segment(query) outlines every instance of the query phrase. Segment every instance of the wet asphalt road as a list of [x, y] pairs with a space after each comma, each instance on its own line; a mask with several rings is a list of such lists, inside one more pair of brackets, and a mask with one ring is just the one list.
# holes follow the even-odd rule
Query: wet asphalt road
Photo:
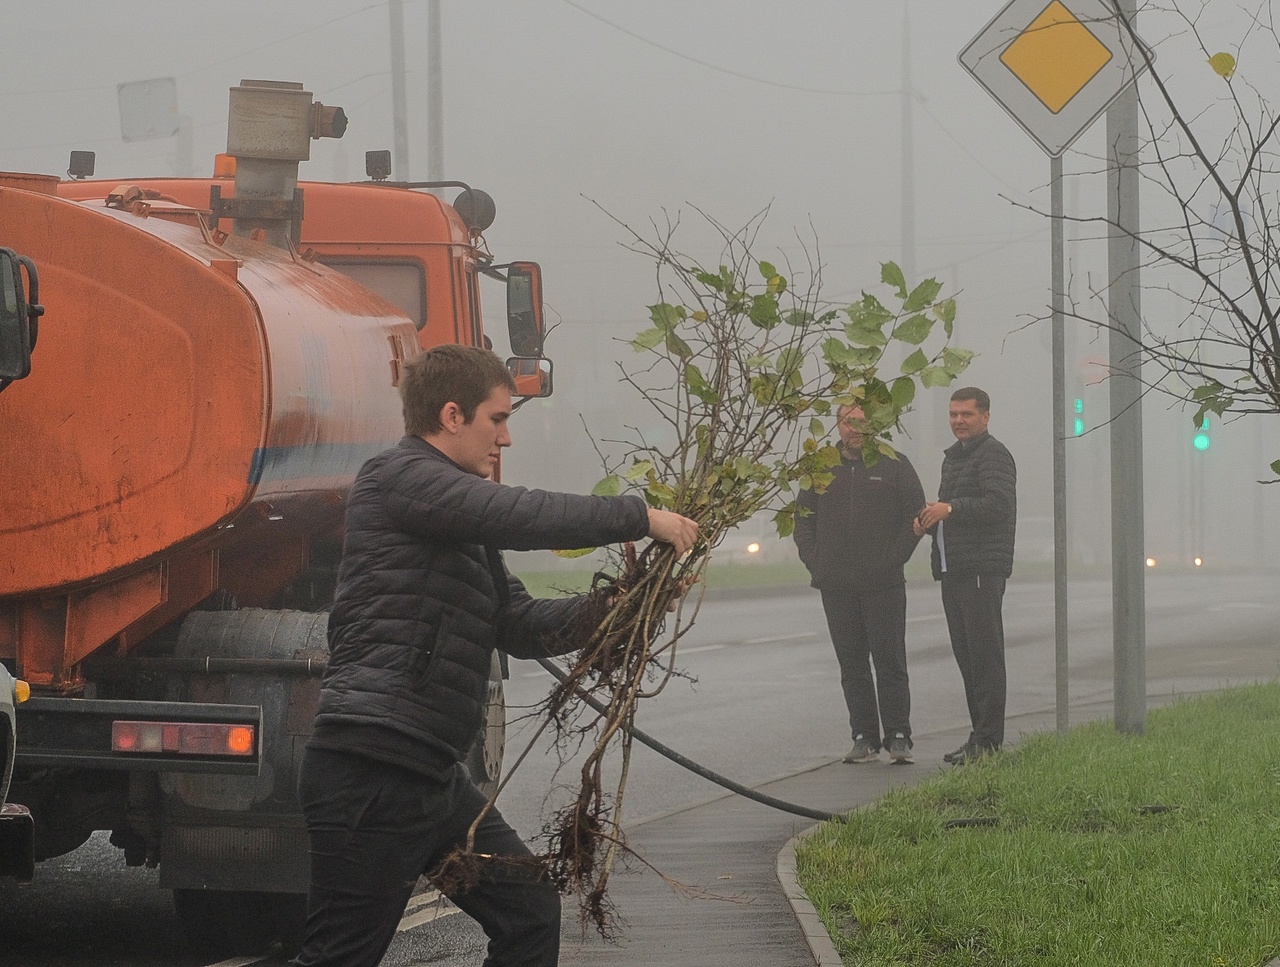
[[[806, 592], [708, 600], [681, 648], [679, 665], [686, 673], [641, 710], [639, 726], [692, 758], [749, 786], [838, 759], [849, 743], [837, 675], [816, 593]], [[127, 869], [101, 833], [77, 851], [41, 865], [32, 884], [0, 883], [0, 967], [204, 967], [212, 962], [187, 951], [168, 893], [159, 889], [155, 870]], [[1274, 575], [1150, 575], [1148, 582], [1148, 695], [1159, 696], [1275, 677], [1280, 671], [1280, 603]], [[963, 701], [935, 586], [924, 584], [909, 589], [908, 645], [913, 697], [913, 727], [918, 735], [954, 728], [965, 722]], [[1005, 607], [1011, 713], [1054, 708], [1052, 585], [1011, 581]], [[1112, 690], [1112, 657], [1109, 585], [1083, 581], [1071, 587], [1071, 700], [1108, 700]], [[412, 909], [385, 963], [389, 967], [426, 963], [470, 967], [483, 960], [483, 936], [467, 918], [424, 897]], [[626, 801], [627, 822], [635, 824], [720, 795], [721, 790], [637, 745]], [[539, 833], [547, 807], [563, 800], [576, 772], [543, 738], [536, 744], [500, 799], [504, 813], [527, 838]], [[552, 678], [534, 664], [513, 663], [509, 692], [508, 766], [530, 740], [526, 711], [545, 695]], [[282, 955], [221, 960], [223, 967], [284, 963]]]

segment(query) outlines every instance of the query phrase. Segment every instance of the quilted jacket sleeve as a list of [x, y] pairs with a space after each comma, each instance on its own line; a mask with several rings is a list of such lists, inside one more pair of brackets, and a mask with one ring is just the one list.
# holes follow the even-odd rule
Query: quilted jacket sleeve
[[426, 457], [389, 463], [384, 469], [383, 490], [386, 511], [398, 528], [432, 542], [481, 544], [509, 550], [572, 549], [639, 539], [648, 534], [648, 511], [642, 498], [633, 495], [617, 497], [587, 496], [507, 486], [469, 474], [442, 458]]

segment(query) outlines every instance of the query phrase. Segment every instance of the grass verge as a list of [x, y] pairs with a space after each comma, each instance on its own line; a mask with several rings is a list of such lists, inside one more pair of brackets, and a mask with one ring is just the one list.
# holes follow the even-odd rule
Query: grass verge
[[1182, 701], [1150, 713], [1145, 737], [1121, 735], [1105, 721], [1082, 726], [1063, 736], [1039, 734], [1010, 750], [890, 795], [841, 824], [825, 823], [796, 851], [799, 877], [846, 965], [934, 967], [1140, 967], [1258, 967], [1280, 952], [1280, 818], [1277, 764], [1280, 760], [1280, 685], [1273, 682]]

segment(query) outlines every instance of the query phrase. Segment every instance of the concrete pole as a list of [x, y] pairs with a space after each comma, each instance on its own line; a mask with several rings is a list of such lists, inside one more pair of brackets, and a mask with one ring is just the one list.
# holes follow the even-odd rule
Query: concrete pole
[[427, 181], [444, 181], [443, 94], [443, 80], [441, 14], [440, 0], [428, 0], [428, 118], [428, 156]]
[[1064, 305], [1065, 301], [1063, 163], [1061, 156], [1051, 157], [1051, 215], [1052, 395], [1052, 458], [1053, 480], [1055, 657], [1056, 723], [1058, 733], [1066, 733], [1069, 727], [1067, 550], [1066, 460], [1065, 346]]
[[405, 67], [403, 0], [389, 0], [392, 91], [393, 125], [393, 180], [402, 182], [411, 180], [408, 142]]
[[[1143, 431], [1141, 408], [1141, 320], [1140, 253], [1136, 238], [1140, 229], [1138, 165], [1139, 147], [1139, 104], [1136, 84], [1131, 84], [1107, 111], [1108, 171], [1108, 218], [1112, 225], [1108, 246], [1110, 335], [1111, 485], [1114, 679], [1114, 719], [1118, 732], [1143, 735], [1146, 719]], [[1112, 0], [1120, 14], [1136, 27], [1137, 0]]]

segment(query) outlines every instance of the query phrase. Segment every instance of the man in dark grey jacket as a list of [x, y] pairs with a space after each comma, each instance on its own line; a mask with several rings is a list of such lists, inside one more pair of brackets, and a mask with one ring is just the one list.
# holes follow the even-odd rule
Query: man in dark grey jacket
[[931, 563], [934, 578], [939, 581], [953, 650], [962, 677], [971, 723], [971, 735], [961, 747], [943, 758], [957, 765], [1000, 748], [1004, 739], [1006, 688], [1002, 602], [1006, 581], [1012, 570], [1016, 519], [1016, 465], [1007, 448], [988, 433], [990, 402], [988, 394], [974, 386], [954, 391], [949, 408], [950, 427], [958, 442], [945, 450], [938, 501], [927, 504], [914, 525], [917, 535], [933, 534]]
[[910, 700], [905, 641], [906, 595], [903, 567], [919, 543], [912, 526], [926, 499], [916, 472], [905, 456], [882, 457], [870, 468], [863, 462], [863, 410], [847, 405], [837, 411], [842, 463], [833, 469], [834, 478], [823, 494], [801, 491], [798, 503], [810, 513], [797, 515], [794, 536], [801, 558], [820, 594], [836, 656], [854, 744], [843, 760], [848, 763], [877, 762], [882, 745], [888, 752], [891, 764], [913, 763], [910, 718]]
[[[299, 792], [312, 848], [307, 930], [297, 967], [373, 967], [382, 960], [419, 875], [431, 874], [450, 853], [464, 845], [470, 827], [487, 803], [461, 763], [480, 725], [493, 649], [519, 657], [537, 657], [569, 651], [574, 645], [555, 637], [582, 605], [583, 598], [534, 600], [503, 564], [501, 549], [566, 549], [653, 537], [686, 553], [697, 538], [697, 525], [680, 515], [647, 508], [642, 498], [578, 496], [505, 486], [492, 480], [503, 448], [510, 445], [513, 381], [500, 359], [487, 350], [445, 345], [418, 356], [406, 366], [401, 383], [407, 435], [398, 446], [367, 461], [348, 496], [344, 550], [329, 626], [330, 661], [324, 678], [315, 726], [300, 769]], [[473, 852], [500, 859], [487, 865], [473, 888], [450, 892], [450, 900], [482, 924], [489, 938], [487, 965], [555, 965], [559, 954], [560, 906], [557, 891], [535, 875], [527, 861], [532, 854], [495, 808], [477, 826]]]

